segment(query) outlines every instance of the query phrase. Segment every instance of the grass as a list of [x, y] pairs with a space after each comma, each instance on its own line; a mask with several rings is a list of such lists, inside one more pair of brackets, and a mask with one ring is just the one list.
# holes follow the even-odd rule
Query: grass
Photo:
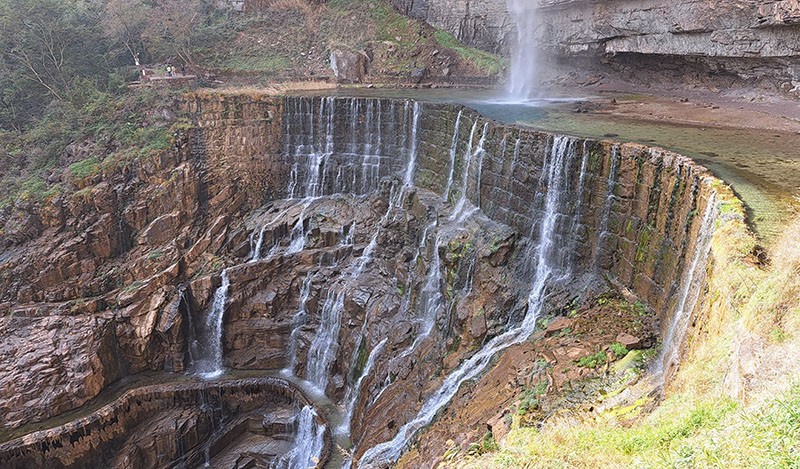
[[434, 34], [436, 42], [443, 46], [455, 51], [478, 69], [490, 75], [496, 75], [502, 73], [505, 67], [505, 61], [498, 56], [484, 51], [466, 46], [457, 40], [457, 38], [448, 32], [443, 30], [436, 30]]
[[229, 73], [257, 72], [269, 74], [274, 74], [290, 66], [290, 61], [284, 57], [277, 55], [233, 55], [217, 63], [217, 67]]
[[531, 411], [539, 408], [539, 397], [540, 397], [546, 394], [548, 385], [547, 381], [543, 380], [531, 388], [526, 390], [522, 395], [520, 402], [517, 408], [517, 415], [524, 415]]
[[74, 180], [82, 180], [97, 174], [100, 168], [100, 161], [94, 157], [90, 157], [72, 164], [68, 167], [71, 179]]
[[628, 353], [628, 349], [623, 345], [619, 343], [615, 342], [616, 343], [612, 343], [609, 347], [613, 354], [618, 358], [624, 357]]
[[595, 368], [599, 366], [604, 365], [607, 361], [607, 357], [604, 351], [600, 351], [600, 352], [582, 357], [576, 361], [576, 364], [581, 367], [590, 368]]
[[[786, 224], [783, 240], [773, 247], [770, 267], [759, 266], [750, 253], [757, 240], [745, 229], [742, 212], [729, 194], [719, 187], [722, 204], [729, 210], [722, 214], [712, 245], [713, 262], [709, 264], [708, 287], [695, 329], [702, 332], [692, 335], [679, 370], [666, 389], [666, 398], [650, 413], [640, 414], [645, 407], [637, 400], [638, 413], [623, 412], [627, 403], [615, 408], [587, 413], [577, 410], [552, 417], [539, 428], [514, 428], [498, 453], [470, 461], [465, 467], [719, 467], [800, 467], [800, 339], [796, 333], [800, 328], [800, 218]], [[622, 350], [612, 344], [608, 347], [618, 356]], [[585, 365], [593, 365], [591, 355], [582, 359]], [[741, 363], [748, 365], [748, 375], [741, 370]], [[639, 311], [645, 309], [634, 303], [633, 308]]]
[[158, 111], [159, 107], [168, 108], [175, 98], [176, 91], [167, 89], [124, 91], [115, 94], [94, 89], [90, 85], [79, 85], [72, 100], [52, 106], [44, 116], [19, 135], [0, 131], [0, 166], [4, 169], [0, 183], [0, 208], [11, 206], [17, 201], [37, 203], [48, 200], [69, 189], [69, 185], [49, 184], [45, 178], [57, 169], [67, 144], [74, 143], [77, 150], [66, 172], [67, 180], [79, 189], [93, 176], [102, 172], [112, 172], [117, 166], [133, 159], [170, 149], [173, 131], [168, 122]]
[[[695, 328], [678, 372], [666, 389], [666, 398], [650, 413], [643, 414], [648, 400], [628, 401], [607, 409], [587, 412], [577, 409], [550, 417], [540, 428], [514, 428], [498, 452], [468, 462], [467, 467], [800, 467], [800, 339], [796, 333], [800, 328], [800, 220], [787, 223], [783, 240], [774, 247], [769, 268], [757, 262], [751, 253], [757, 241], [745, 228], [742, 212], [731, 195], [722, 188], [717, 188], [727, 212], [722, 214], [713, 242], [707, 289]], [[587, 366], [596, 366], [597, 353], [583, 358], [578, 362]], [[610, 344], [609, 349], [618, 357], [624, 350], [620, 344]], [[630, 305], [634, 312], [641, 314], [647, 309], [639, 303]]]

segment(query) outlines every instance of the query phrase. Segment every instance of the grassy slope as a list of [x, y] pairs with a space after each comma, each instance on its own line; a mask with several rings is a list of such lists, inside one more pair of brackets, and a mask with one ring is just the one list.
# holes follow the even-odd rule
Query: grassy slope
[[141, 90], [116, 94], [87, 89], [85, 96], [81, 99], [52, 105], [47, 114], [25, 133], [9, 135], [0, 145], [0, 210], [18, 204], [25, 206], [47, 200], [63, 192], [66, 186], [80, 189], [90, 184], [94, 176], [128, 160], [169, 148], [174, 118], [172, 114], [178, 93], [168, 89]]
[[329, 63], [330, 49], [335, 48], [366, 52], [373, 58], [368, 72], [372, 81], [389, 82], [407, 79], [411, 70], [416, 67], [425, 67], [433, 77], [441, 76], [446, 68], [455, 76], [480, 77], [493, 77], [501, 73], [504, 66], [503, 60], [491, 54], [464, 46], [450, 35], [398, 13], [386, 0], [333, 0], [321, 5], [309, 5], [301, 0], [287, 0], [277, 3], [268, 11], [256, 16], [243, 16], [236, 18], [238, 31], [233, 40], [223, 42], [204, 51], [204, 65], [222, 74], [252, 77], [265, 81], [280, 79], [317, 79], [331, 76]]
[[519, 428], [512, 432], [499, 452], [463, 462], [468, 467], [800, 467], [800, 292], [800, 218], [787, 227], [784, 240], [774, 249], [772, 266], [762, 269], [756, 265], [751, 254], [755, 241], [743, 225], [739, 202], [729, 199], [722, 207], [722, 217], [712, 247], [713, 263], [703, 308], [703, 316], [696, 328], [682, 365], [667, 391], [667, 398], [651, 413], [632, 418], [629, 411], [636, 413], [641, 409], [616, 409], [552, 419], [540, 429]]

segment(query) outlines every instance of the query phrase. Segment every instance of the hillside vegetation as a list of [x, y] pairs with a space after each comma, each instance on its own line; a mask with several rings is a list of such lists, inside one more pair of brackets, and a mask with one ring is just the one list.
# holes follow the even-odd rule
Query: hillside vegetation
[[652, 394], [622, 405], [603, 407], [603, 395], [594, 396], [597, 411], [587, 403], [583, 411], [566, 412], [552, 416], [539, 428], [516, 426], [498, 451], [461, 460], [464, 467], [762, 467], [800, 467], [800, 284], [800, 219], [790, 222], [782, 241], [775, 247], [771, 261], [759, 261], [753, 256], [755, 240], [746, 230], [736, 201], [723, 204], [723, 214], [713, 244], [708, 289], [680, 368], [665, 390], [663, 401]]
[[379, 83], [409, 82], [415, 70], [415, 81], [494, 79], [503, 69], [502, 59], [461, 45], [447, 34], [399, 14], [387, 1], [333, 0], [323, 4], [302, 0], [277, 0], [263, 3], [264, 9], [252, 15], [217, 9], [210, 0], [106, 0], [92, 3], [83, 0], [26, 0], [0, 3], [0, 42], [4, 46], [0, 61], [0, 175], [0, 211], [21, 208], [26, 210], [40, 201], [78, 188], [74, 179], [91, 180], [91, 175], [124, 159], [167, 147], [181, 90], [173, 88], [150, 89], [127, 86], [139, 79], [142, 67], [164, 76], [167, 64], [197, 76], [199, 86], [218, 84], [266, 87], [278, 82], [297, 80], [331, 80], [330, 54], [332, 50], [352, 51], [369, 57], [366, 80]]

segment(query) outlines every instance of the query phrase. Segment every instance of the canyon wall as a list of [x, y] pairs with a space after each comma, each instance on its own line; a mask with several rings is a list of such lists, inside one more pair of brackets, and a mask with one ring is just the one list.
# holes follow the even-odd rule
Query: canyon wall
[[[658, 87], [695, 86], [714, 90], [735, 87], [753, 86], [795, 97], [800, 96], [800, 3], [796, 0], [719, 2], [707, 0], [689, 0], [674, 2], [659, 0], [542, 0], [534, 14], [536, 19], [535, 43], [528, 46], [541, 52], [543, 80], [565, 85], [601, 83], [617, 79], [640, 86]], [[515, 45], [514, 23], [508, 16], [504, 0], [482, 1], [460, 0], [395, 0], [394, 4], [402, 11], [452, 33], [467, 44], [488, 50], [506, 53]]]
[[[418, 189], [405, 216], [396, 208], [393, 227], [406, 235], [379, 235], [370, 266], [363, 277], [348, 283], [341, 312], [338, 348], [324, 387], [328, 395], [341, 400], [363, 370], [365, 358], [388, 336], [392, 340], [383, 346], [401, 355], [414, 328], [411, 316], [401, 315], [404, 291], [421, 292], [426, 285], [405, 266], [433, 212], [448, 214], [459, 204], [462, 194], [491, 221], [480, 222], [490, 239], [482, 240], [467, 232], [459, 240], [451, 239], [442, 255], [458, 278], [471, 274], [474, 284], [455, 283], [452, 295], [461, 298], [457, 312], [445, 325], [436, 325], [441, 344], [422, 347], [417, 362], [397, 367], [388, 357], [378, 358], [372, 375], [366, 377], [354, 409], [353, 441], [358, 442], [359, 453], [390, 438], [420, 405], [418, 391], [432, 371], [440, 380], [471, 354], [470, 348], [499, 332], [508, 315], [520, 315], [517, 299], [524, 296], [526, 274], [513, 275], [514, 281], [502, 283], [500, 271], [510, 262], [482, 256], [505, 244], [506, 254], [519, 260], [526, 242], [537, 243], [549, 182], [547, 174], [557, 147], [562, 146], [565, 181], [572, 198], [558, 208], [553, 236], [571, 272], [559, 271], [571, 279], [571, 289], [600, 272], [635, 293], [661, 318], [665, 333], [687, 287], [687, 271], [699, 266], [693, 264], [706, 214], [713, 200], [710, 175], [702, 168], [676, 154], [640, 145], [555, 137], [550, 134], [498, 124], [458, 106], [422, 103], [416, 134], [412, 130], [410, 102], [362, 98], [292, 98], [284, 102], [284, 126], [290, 150], [279, 163], [291, 176], [286, 190], [302, 196], [344, 193], [367, 194], [378, 188], [375, 177], [405, 177], [414, 146], [413, 185]], [[290, 256], [277, 256], [231, 269], [231, 310], [225, 340], [229, 363], [242, 368], [283, 367], [289, 363], [294, 311], [306, 310], [309, 316], [297, 335], [295, 373], [307, 374], [308, 353], [326, 320], [326, 305], [333, 301], [331, 286], [341, 282], [339, 259], [359, 254], [342, 245], [345, 227], [355, 218], [354, 227], [378, 226], [390, 191], [384, 190], [377, 200], [370, 197], [371, 215], [346, 200], [313, 203], [314, 221], [303, 228], [311, 234], [304, 250]], [[211, 113], [197, 121], [212, 122], [236, 135], [238, 122], [228, 123]], [[264, 231], [265, 239], [286, 237], [291, 223]], [[433, 253], [420, 251], [418, 261], [429, 276]], [[355, 245], [366, 245], [370, 232], [357, 231]], [[403, 377], [388, 387], [380, 378], [385, 375]], [[311, 277], [307, 301], [301, 298], [302, 284]], [[477, 255], [481, 266], [470, 272], [469, 259]], [[430, 201], [449, 191], [445, 205]], [[412, 292], [411, 304], [425, 295]], [[247, 225], [255, 234], [261, 222]], [[497, 273], [489, 271], [493, 261], [500, 267]], [[244, 254], [241, 241], [232, 250]], [[500, 232], [491, 222], [508, 227]], [[195, 309], [201, 312], [207, 303], [199, 303]], [[386, 421], [384, 428], [370, 422]], [[273, 218], [266, 213], [258, 220]]]
[[287, 175], [274, 173], [269, 156], [278, 156], [282, 148], [282, 103], [243, 96], [228, 98], [219, 95], [187, 99], [187, 113], [195, 113], [200, 103], [228, 124], [224, 133], [214, 134], [214, 123], [204, 122], [202, 130], [175, 129], [173, 149], [113, 165], [80, 188], [46, 200], [38, 206], [18, 207], [0, 231], [0, 245], [5, 246], [0, 259], [0, 355], [5, 366], [0, 374], [0, 428], [12, 428], [51, 417], [83, 405], [120, 377], [146, 370], [185, 371], [186, 349], [186, 323], [178, 288], [193, 277], [204, 277], [207, 291], [211, 290], [219, 252], [232, 235], [230, 223], [246, 211], [261, 205], [278, 190], [270, 185], [273, 178], [279, 180], [282, 188]]
[[450, 32], [462, 42], [470, 46], [496, 53], [506, 54], [513, 45], [514, 37], [514, 29], [513, 22], [507, 13], [505, 2], [501, 0], [391, 0], [393, 5], [400, 11], [407, 15], [424, 21], [432, 25]]
[[[248, 369], [283, 368], [311, 382], [355, 417], [351, 434], [359, 456], [370, 447], [392, 438], [446, 379], [486, 345], [528, 316], [532, 278], [543, 278], [537, 298], [546, 313], [587, 291], [606, 288], [604, 277], [634, 292], [668, 327], [694, 270], [704, 271], [704, 263], [695, 260], [713, 199], [712, 179], [705, 170], [679, 155], [639, 145], [567, 137], [496, 123], [460, 106], [373, 98], [273, 97], [260, 95], [203, 93], [187, 97], [185, 112], [194, 125], [175, 136], [175, 150], [102, 177], [88, 200], [69, 198], [85, 215], [48, 228], [50, 236], [15, 244], [3, 258], [4, 313], [4, 363], [9, 364], [0, 381], [14, 384], [3, 426], [13, 428], [50, 417], [82, 405], [119, 377], [145, 370], [186, 371], [193, 329], [207, 318], [223, 267], [230, 282], [221, 340], [226, 366]], [[25, 262], [32, 250], [44, 246], [43, 253], [54, 253], [51, 241], [85, 240], [86, 234], [67, 227], [109, 218], [104, 234], [126, 240], [104, 255], [93, 253], [86, 258], [109, 271], [109, 281], [85, 297], [75, 289], [90, 278], [90, 271], [69, 272], [50, 284]], [[29, 363], [22, 359], [66, 349], [54, 370], [20, 381]], [[35, 331], [52, 331], [53, 340], [44, 347], [22, 337], [21, 320], [35, 323]], [[43, 400], [38, 389], [42, 375], [51, 377], [48, 384], [81, 397]], [[98, 337], [86, 342], [60, 323], [66, 317], [82, 323], [75, 330], [90, 331]], [[111, 187], [127, 196], [116, 205], [104, 203]], [[531, 272], [530, 258], [538, 258], [552, 273]], [[70, 265], [64, 256], [45, 254], [43, 263]], [[48, 210], [65, 210], [65, 201], [51, 201]], [[84, 373], [63, 372], [66, 363]]]

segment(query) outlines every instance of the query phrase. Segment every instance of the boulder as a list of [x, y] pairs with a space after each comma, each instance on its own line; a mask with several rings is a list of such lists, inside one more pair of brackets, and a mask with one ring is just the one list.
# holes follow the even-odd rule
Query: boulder
[[616, 338], [615, 341], [626, 347], [629, 350], [633, 350], [646, 348], [645, 341], [635, 336], [625, 333], [619, 333]]
[[546, 337], [554, 336], [571, 327], [572, 323], [572, 320], [567, 318], [558, 318], [551, 322], [548, 326], [545, 333]]
[[337, 83], [362, 83], [367, 73], [368, 61], [368, 57], [366, 53], [362, 51], [355, 52], [347, 50], [341, 50], [335, 49], [331, 51], [330, 62]]

